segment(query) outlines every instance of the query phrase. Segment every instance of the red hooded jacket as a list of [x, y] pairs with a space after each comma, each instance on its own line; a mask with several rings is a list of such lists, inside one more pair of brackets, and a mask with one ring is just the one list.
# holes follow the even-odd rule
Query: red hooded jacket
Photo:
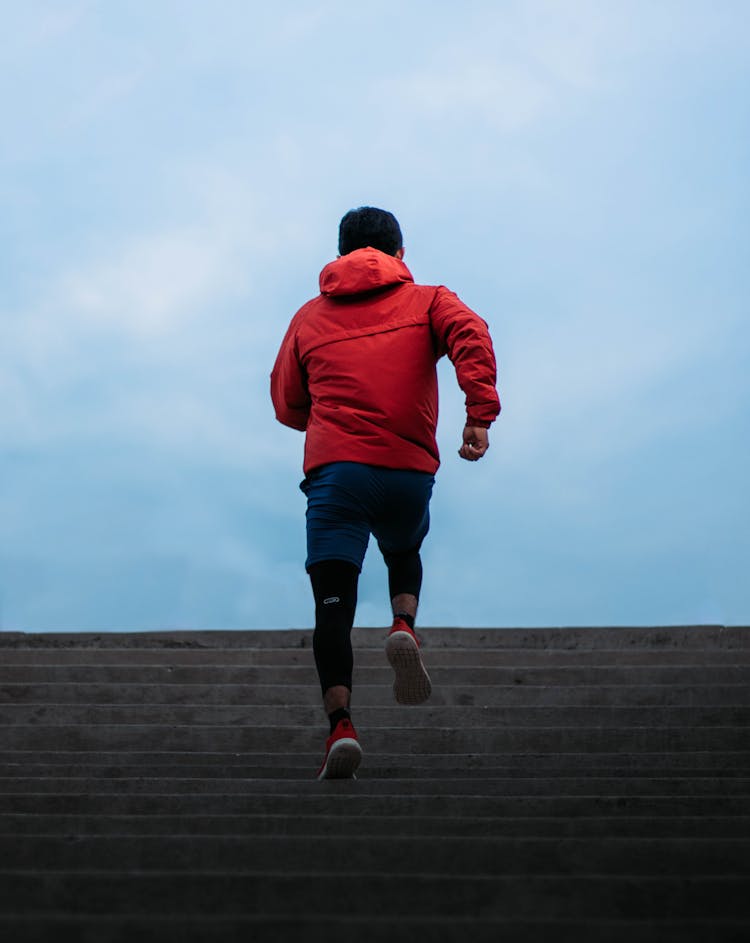
[[435, 436], [438, 412], [437, 360], [446, 353], [455, 367], [459, 385], [466, 395], [467, 424], [488, 427], [499, 413], [494, 352], [486, 323], [445, 287], [416, 285], [403, 261], [372, 248], [361, 248], [328, 264], [320, 274], [320, 295], [303, 306], [294, 316], [284, 338], [271, 375], [271, 395], [279, 422], [306, 432], [304, 472], [337, 460], [434, 473], [440, 464]]

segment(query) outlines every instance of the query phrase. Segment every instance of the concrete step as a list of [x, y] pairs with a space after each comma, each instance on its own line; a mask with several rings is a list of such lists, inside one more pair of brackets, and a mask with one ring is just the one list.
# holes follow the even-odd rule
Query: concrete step
[[593, 873], [571, 876], [539, 874], [506, 876], [445, 874], [441, 875], [402, 871], [350, 875], [347, 870], [317, 874], [282, 873], [268, 868], [263, 875], [196, 871], [100, 872], [0, 871], [0, 909], [1, 913], [72, 914], [239, 914], [287, 917], [292, 906], [296, 914], [341, 915], [341, 894], [331, 894], [332, 881], [345, 882], [347, 915], [368, 917], [387, 908], [389, 918], [481, 915], [509, 919], [533, 919], [543, 912], [548, 920], [565, 919], [609, 919], [624, 912], [637, 919], [689, 919], [718, 913], [727, 920], [750, 919], [750, 896], [745, 875], [701, 876], [603, 876]]
[[587, 839], [426, 835], [357, 836], [340, 833], [315, 842], [308, 836], [171, 836], [36, 836], [32, 843], [24, 836], [3, 836], [2, 870], [130, 872], [168, 871], [210, 873], [229, 869], [235, 874], [265, 874], [271, 861], [275, 871], [324, 874], [333, 861], [345, 861], [348, 876], [393, 870], [401, 874], [482, 876], [497, 875], [587, 875], [694, 876], [750, 874], [750, 838], [615, 838], [601, 835], [596, 844]]
[[[689, 665], [607, 666], [507, 667], [465, 666], [455, 669], [447, 667], [433, 669], [425, 655], [425, 661], [434, 685], [581, 685], [674, 684], [678, 685], [745, 684], [750, 683], [750, 665], [712, 666]], [[84, 665], [17, 665], [0, 664], [0, 683], [32, 684], [44, 682], [116, 684], [120, 683], [169, 684], [307, 685], [319, 690], [314, 664], [305, 666], [211, 666], [155, 666], [94, 664]], [[391, 685], [393, 678], [392, 669], [384, 662], [381, 667], [362, 667], [355, 663], [354, 686], [369, 684]]]
[[[635, 707], [503, 706], [485, 705], [436, 707], [426, 704], [416, 709], [399, 706], [358, 707], [354, 720], [359, 731], [375, 728], [399, 729], [446, 728], [452, 725], [477, 731], [486, 728], [509, 727], [516, 728], [597, 726], [613, 728], [653, 728], [750, 727], [750, 706], [639, 706]], [[306, 729], [320, 725], [320, 706], [291, 706], [280, 711], [276, 706], [254, 705], [129, 704], [119, 705], [29, 704], [0, 704], [0, 735], [7, 726], [46, 724], [62, 726], [105, 725], [170, 725], [199, 727], [208, 726], [271, 726], [281, 719], [285, 725]]]
[[[443, 754], [386, 753], [370, 759], [382, 769], [426, 769], [435, 777], [446, 771], [462, 771], [505, 770], [507, 775], [550, 776], [573, 772], [583, 776], [591, 772], [606, 775], [603, 771], [614, 770], [611, 775], [656, 775], [661, 770], [683, 775], [731, 775], [750, 774], [750, 751], [724, 752], [706, 750], [700, 751], [631, 753], [518, 753], [496, 754], [487, 753]], [[101, 769], [106, 776], [127, 769], [138, 771], [150, 770], [157, 776], [157, 770], [172, 771], [169, 775], [187, 775], [191, 769], [203, 775], [231, 776], [268, 767], [308, 770], [321, 758], [319, 750], [280, 757], [278, 753], [154, 752], [122, 751], [115, 752], [39, 751], [0, 751], [0, 769], [39, 770], [35, 775], [65, 775], [64, 770]]]
[[[186, 770], [172, 767], [158, 768], [131, 767], [114, 769], [110, 767], [71, 767], [59, 773], [60, 778], [66, 780], [81, 779], [94, 781], [100, 779], [123, 780], [127, 789], [127, 782], [134, 780], [202, 779], [221, 780], [225, 779], [266, 781], [273, 780], [309, 781], [320, 765], [322, 758], [321, 754], [311, 759], [307, 765], [286, 766], [280, 765], [250, 768], [231, 769], [225, 772], [221, 770], [207, 770], [197, 767]], [[495, 780], [504, 778], [537, 779], [624, 779], [639, 780], [675, 778], [692, 779], [747, 779], [750, 775], [750, 770], [687, 769], [665, 776], [663, 772], [645, 767], [638, 769], [605, 768], [595, 772], [563, 767], [534, 775], [522, 770], [510, 770], [500, 767], [489, 767], [476, 770], [456, 768], [445, 772], [451, 780]], [[359, 770], [358, 777], [370, 780], [408, 779], [413, 780], [435, 779], [435, 771], [427, 766], [410, 766], [405, 761], [398, 765], [375, 765], [371, 762]], [[54, 778], [57, 774], [47, 768], [37, 769], [16, 767], [4, 770], [0, 782], [8, 782], [19, 779], [34, 780]]]
[[[750, 628], [741, 626], [697, 625], [695, 626], [515, 628], [418, 627], [417, 633], [424, 648], [470, 648], [476, 650], [512, 648], [528, 650], [549, 649], [555, 650], [632, 648], [662, 650], [671, 649], [750, 649]], [[312, 629], [290, 629], [286, 630], [230, 631], [226, 630], [133, 632], [82, 632], [44, 633], [0, 632], [0, 648], [127, 648], [177, 650], [191, 649], [202, 650], [222, 649], [311, 648]], [[382, 647], [387, 631], [384, 627], [358, 627], [351, 632], [354, 648]]]
[[[428, 728], [398, 727], [359, 729], [363, 749], [373, 754], [411, 751], [415, 755], [426, 754], [605, 752], [677, 752], [693, 750], [744, 751], [750, 749], [750, 730], [745, 726], [652, 728], [646, 727], [577, 726], [571, 727], [541, 727]], [[323, 725], [308, 729], [292, 726], [240, 725], [210, 726], [142, 724], [52, 725], [34, 724], [3, 727], [0, 733], [5, 750], [144, 750], [156, 744], [162, 750], [186, 752], [265, 752], [289, 755], [323, 748]]]
[[[688, 665], [713, 666], [750, 664], [750, 648], [665, 648], [641, 650], [632, 648], [566, 649], [483, 648], [478, 650], [467, 647], [455, 648], [427, 646], [421, 650], [431, 667], [456, 668], [468, 666], [498, 667], [609, 666]], [[313, 659], [311, 644], [302, 648], [173, 648], [47, 647], [4, 647], [0, 643], [0, 663], [8, 665], [56, 665], [191, 666], [238, 667], [244, 666], [309, 667]], [[377, 647], [354, 649], [357, 665], [363, 667], [379, 667], [384, 665], [385, 647], [384, 643]]]
[[625, 796], [635, 795], [646, 796], [745, 796], [750, 802], [750, 779], [739, 777], [708, 776], [699, 778], [673, 776], [641, 778], [567, 777], [543, 778], [509, 777], [497, 778], [443, 777], [439, 778], [409, 777], [406, 772], [398, 777], [385, 778], [378, 776], [369, 777], [365, 764], [357, 771], [357, 780], [334, 783], [318, 783], [314, 778], [315, 768], [297, 778], [218, 779], [210, 777], [200, 779], [136, 777], [130, 778], [57, 778], [0, 777], [0, 794], [39, 793], [101, 795], [113, 793], [190, 795], [210, 797], [235, 794], [249, 797], [257, 795], [298, 796], [317, 790], [355, 791], [358, 796], [397, 796], [420, 795], [424, 797], [444, 795], [479, 796], [574, 796], [578, 795]]
[[[493, 762], [494, 756], [483, 757], [483, 763], [467, 764], [462, 757], [454, 757], [450, 765], [446, 762], [433, 764], [429, 759], [417, 765], [413, 756], [406, 755], [387, 759], [368, 759], [366, 768], [367, 778], [435, 778], [437, 770], [453, 779], [460, 778], [538, 778], [555, 779], [566, 777], [632, 778], [636, 779], [665, 778], [665, 774], [687, 778], [750, 778], [750, 763], [742, 767], [712, 763], [702, 767], [666, 766], [662, 763], [650, 764], [645, 760], [640, 765], [591, 767], [575, 761], [565, 763], [565, 755], [560, 756], [559, 765], [535, 769], [521, 762], [511, 766]], [[278, 759], [247, 765], [206, 765], [112, 764], [106, 765], [69, 762], [65, 764], [10, 763], [3, 766], [0, 772], [1, 779], [27, 778], [62, 779], [80, 778], [89, 779], [121, 779], [134, 778], [167, 779], [176, 778], [199, 779], [307, 779], [320, 763], [321, 755], [309, 754], [306, 759], [281, 764]]]
[[379, 914], [360, 917], [335, 914], [274, 917], [251, 915], [162, 915], [157, 913], [144, 916], [122, 915], [74, 916], [63, 914], [33, 917], [0, 917], [0, 931], [12, 932], [13, 943], [45, 943], [59, 939], [101, 943], [195, 943], [278, 943], [282, 940], [303, 940], [307, 943], [328, 943], [332, 940], [355, 940], [359, 943], [412, 943], [419, 939], [435, 943], [452, 943], [469, 939], [474, 943], [495, 943], [499, 940], [527, 943], [601, 943], [632, 943], [634, 936], [641, 943], [683, 943], [694, 940], [703, 943], [746, 943], [746, 921], [715, 916], [709, 919], [665, 919], [658, 916], [645, 920], [622, 917], [618, 920], [561, 918], [547, 919], [474, 916], [468, 917], [399, 915], [397, 921]]
[[[275, 780], [309, 781], [312, 775], [319, 767], [323, 757], [321, 753], [306, 764], [230, 768], [225, 770], [199, 767], [124, 767], [70, 766], [58, 771], [45, 767], [12, 766], [2, 770], [0, 782], [9, 782], [17, 780], [50, 780], [58, 777], [62, 780], [167, 780], [174, 779], [249, 780], [264, 781]], [[573, 767], [562, 767], [533, 775], [522, 769], [510, 770], [503, 767], [471, 768], [456, 768], [444, 771], [450, 779], [495, 780], [505, 778], [539, 779], [582, 778], [610, 779], [627, 778], [634, 780], [674, 778], [703, 779], [710, 778], [737, 779], [750, 777], [750, 770], [683, 769], [666, 777], [661, 770], [652, 770], [645, 766], [637, 769], [604, 768], [598, 771], [578, 770]], [[360, 768], [359, 778], [383, 780], [402, 779], [435, 779], [435, 771], [428, 766], [414, 766], [403, 760], [399, 765], [369, 764]]]
[[[550, 685], [503, 684], [487, 685], [443, 685], [434, 689], [427, 707], [524, 706], [612, 707], [720, 705], [735, 706], [750, 706], [750, 684], [715, 683], [707, 684]], [[52, 704], [229, 705], [254, 705], [278, 708], [305, 706], [313, 708], [322, 716], [319, 690], [313, 685], [183, 684], [160, 684], [73, 682], [16, 683], [0, 684], [0, 704]], [[394, 702], [391, 684], [357, 685], [354, 692], [354, 709], [392, 706]]]
[[668, 819], [681, 816], [744, 816], [748, 814], [748, 798], [744, 795], [728, 795], [723, 792], [706, 795], [685, 794], [637, 795], [584, 793], [579, 795], [552, 794], [548, 795], [467, 795], [457, 786], [457, 792], [416, 792], [406, 795], [379, 795], [360, 790], [352, 783], [313, 784], [313, 789], [258, 794], [242, 793], [199, 795], [161, 791], [148, 794], [104, 793], [0, 793], [0, 813], [39, 815], [167, 815], [244, 814], [284, 816], [349, 815], [377, 820], [379, 816], [486, 817], [555, 817], [576, 818], [596, 815], [631, 817], [656, 816]]
[[[150, 815], [92, 814], [30, 812], [26, 813], [0, 813], [0, 835], [24, 837], [60, 835], [72, 840], [85, 836], [191, 836], [208, 835], [251, 836], [297, 835], [309, 840], [331, 836], [371, 836], [375, 837], [434, 836], [529, 838], [643, 838], [654, 840], [663, 837], [674, 839], [750, 839], [750, 815], [634, 815], [627, 813], [621, 815], [517, 816], [386, 815], [309, 814], [305, 815], [273, 814], [193, 814], [189, 816], [159, 813]], [[38, 858], [37, 865], [46, 867], [46, 859]]]

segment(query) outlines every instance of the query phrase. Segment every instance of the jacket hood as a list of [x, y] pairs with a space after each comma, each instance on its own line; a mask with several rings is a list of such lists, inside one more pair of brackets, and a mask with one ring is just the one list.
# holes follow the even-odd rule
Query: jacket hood
[[326, 265], [320, 275], [319, 283], [321, 293], [329, 297], [354, 295], [414, 280], [405, 263], [372, 247], [366, 247], [347, 254]]

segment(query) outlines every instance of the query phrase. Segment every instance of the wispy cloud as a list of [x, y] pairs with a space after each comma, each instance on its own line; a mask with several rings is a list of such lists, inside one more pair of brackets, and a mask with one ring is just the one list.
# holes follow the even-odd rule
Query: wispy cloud
[[213, 461], [246, 468], [263, 466], [271, 452], [299, 461], [297, 438], [278, 435], [272, 449], [273, 413], [268, 400], [268, 376], [284, 325], [273, 315], [277, 303], [268, 297], [267, 261], [278, 251], [279, 234], [267, 218], [259, 225], [244, 181], [213, 169], [186, 167], [177, 171], [191, 192], [190, 223], [133, 233], [107, 242], [85, 259], [69, 260], [59, 273], [23, 304], [0, 314], [0, 347], [2, 351], [0, 425], [5, 448], [24, 448], [69, 438], [83, 442], [98, 437], [165, 454], [171, 451], [178, 461], [203, 463], [210, 454]]
[[477, 121], [501, 131], [514, 131], [527, 125], [543, 114], [553, 98], [549, 85], [523, 66], [507, 64], [496, 61], [457, 63], [453, 60], [447, 70], [443, 68], [412, 73], [391, 81], [384, 93], [398, 97], [402, 106], [413, 111], [420, 119], [451, 116], [462, 124]]
[[70, 103], [60, 116], [59, 127], [67, 131], [73, 130], [92, 121], [100, 115], [120, 105], [122, 101], [130, 96], [144, 83], [150, 72], [145, 62], [120, 71], [100, 75], [93, 87], [89, 88], [78, 98]]
[[191, 315], [204, 310], [206, 305], [237, 290], [241, 282], [231, 248], [209, 228], [190, 227], [135, 237], [112, 258], [107, 258], [64, 276], [58, 296], [63, 308], [73, 318], [140, 338], [163, 337], [184, 329]]
[[459, 127], [477, 126], [501, 133], [519, 132], [558, 112], [567, 99], [599, 92], [607, 81], [614, 38], [623, 47], [627, 46], [631, 29], [625, 17], [610, 7], [605, 15], [599, 5], [586, 3], [561, 6], [555, 3], [516, 4], [512, 10], [494, 10], [471, 23], [477, 30], [475, 47], [468, 56], [465, 47], [451, 43], [436, 49], [425, 64], [413, 66], [404, 65], [397, 76], [381, 84], [391, 101], [408, 109], [416, 121], [440, 117]]
[[66, 34], [78, 24], [86, 13], [91, 10], [93, 5], [92, 0], [78, 0], [78, 2], [49, 5], [38, 14], [36, 21], [37, 36], [45, 40], [50, 40]]

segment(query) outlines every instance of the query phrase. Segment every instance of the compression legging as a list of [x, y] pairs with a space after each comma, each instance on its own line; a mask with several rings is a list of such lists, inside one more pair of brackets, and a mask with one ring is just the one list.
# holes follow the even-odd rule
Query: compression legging
[[419, 598], [422, 582], [423, 572], [420, 554], [418, 549], [413, 549], [400, 553], [391, 553], [383, 551], [383, 555], [388, 571], [389, 592], [391, 600], [400, 594], [409, 594]]
[[350, 635], [356, 608], [359, 570], [353, 563], [337, 560], [327, 560], [313, 565], [309, 571], [315, 602], [315, 628], [313, 636], [314, 656], [323, 694], [331, 687], [341, 685], [351, 689], [352, 685], [353, 654]]
[[[331, 687], [342, 685], [352, 690], [353, 655], [351, 633], [356, 609], [359, 569], [352, 563], [340, 560], [327, 560], [311, 565], [309, 571], [315, 602], [315, 630], [313, 636], [313, 648], [315, 661], [323, 694]], [[388, 570], [390, 598], [403, 594], [411, 594], [418, 598], [421, 587], [422, 567], [418, 549], [402, 553], [383, 553]]]

